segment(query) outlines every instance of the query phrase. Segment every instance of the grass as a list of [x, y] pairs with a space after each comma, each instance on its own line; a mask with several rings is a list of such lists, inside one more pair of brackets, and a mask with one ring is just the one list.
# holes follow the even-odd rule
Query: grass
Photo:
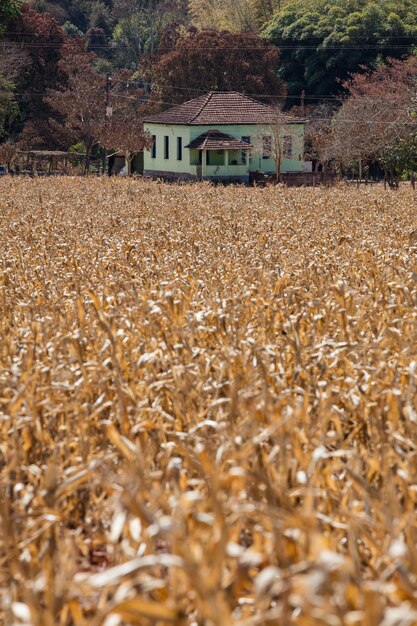
[[0, 624], [30, 626], [112, 626], [136, 624], [323, 626], [411, 626], [417, 623], [417, 389], [417, 196], [407, 189], [389, 193], [378, 189], [255, 189], [103, 179], [4, 179], [0, 183]]

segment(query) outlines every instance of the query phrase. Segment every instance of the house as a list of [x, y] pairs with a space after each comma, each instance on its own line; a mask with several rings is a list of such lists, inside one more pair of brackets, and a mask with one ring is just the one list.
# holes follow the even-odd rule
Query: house
[[153, 137], [152, 149], [144, 151], [144, 176], [178, 180], [193, 180], [204, 179], [228, 182], [232, 181], [246, 183], [258, 173], [273, 174], [276, 169], [273, 146], [275, 136], [277, 143], [279, 135], [282, 159], [280, 171], [284, 173], [291, 172], [303, 172], [304, 134], [304, 121], [281, 113], [277, 114], [273, 108], [236, 92], [212, 92], [144, 119], [144, 127]]

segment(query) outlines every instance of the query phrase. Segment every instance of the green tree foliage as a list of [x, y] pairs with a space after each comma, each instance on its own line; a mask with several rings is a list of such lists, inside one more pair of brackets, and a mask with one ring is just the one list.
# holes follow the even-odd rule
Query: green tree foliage
[[14, 95], [14, 83], [6, 79], [0, 73], [0, 140], [4, 138], [12, 121], [18, 116], [18, 107]]
[[[6, 135], [9, 126], [17, 117], [19, 113], [19, 109], [14, 94], [14, 89], [15, 85], [13, 81], [15, 77], [14, 64], [17, 65], [13, 50], [6, 44], [2, 44], [0, 51], [0, 140]], [[3, 36], [7, 26], [11, 19], [19, 16], [21, 2], [18, 0], [0, 0], [0, 38]]]
[[164, 32], [172, 23], [185, 23], [187, 19], [187, 4], [185, 0], [117, 0], [114, 7], [114, 16], [117, 20], [113, 33], [114, 53], [114, 61], [116, 66], [132, 69], [136, 68], [139, 61], [143, 54], [153, 54], [157, 52]]
[[68, 37], [72, 38], [83, 37], [83, 33], [76, 25], [71, 22], [67, 20], [62, 25], [63, 30], [67, 33]]
[[89, 24], [90, 28], [98, 28], [102, 30], [107, 36], [111, 36], [112, 32], [112, 18], [111, 13], [107, 6], [102, 2], [98, 1], [91, 5], [89, 16]]
[[226, 29], [233, 32], [245, 31], [258, 32], [260, 28], [273, 17], [274, 12], [283, 8], [290, 0], [189, 0], [189, 6], [192, 19], [194, 25], [201, 29], [213, 29], [217, 30]]
[[373, 67], [382, 59], [389, 57], [398, 58], [411, 51], [413, 44], [417, 44], [417, 2], [413, 0], [377, 0], [296, 0], [276, 14], [263, 31], [265, 36], [281, 49], [281, 65], [280, 76], [288, 85], [289, 95], [299, 95], [304, 90], [311, 95], [339, 94], [342, 90], [341, 81], [346, 80], [350, 73], [359, 72], [362, 66]]
[[188, 24], [188, 0], [28, 0], [27, 5], [41, 13], [49, 13], [55, 18], [70, 37], [85, 36], [86, 50], [95, 52], [97, 56], [110, 61], [115, 69], [122, 68], [136, 69], [138, 61], [144, 53], [154, 53], [158, 48], [163, 32], [173, 24]]
[[112, 4], [111, 0], [28, 0], [27, 5], [31, 8], [41, 13], [50, 13], [62, 26], [66, 25], [65, 30], [70, 29], [69, 25], [72, 24], [75, 28], [84, 33], [91, 27], [96, 27], [103, 28], [103, 20], [106, 25], [104, 31], [107, 27], [110, 19], [110, 11]]
[[49, 13], [41, 14], [24, 5], [20, 16], [10, 22], [6, 34], [7, 39], [20, 47], [25, 53], [28, 61], [23, 65], [16, 78], [19, 106], [21, 113], [21, 125], [13, 129], [14, 134], [23, 129], [28, 145], [42, 147], [51, 147], [59, 145], [59, 139], [55, 134], [51, 135], [49, 121], [53, 114], [50, 108], [43, 102], [43, 97], [47, 90], [56, 86], [63, 78], [59, 65], [63, 47], [66, 41], [66, 34], [55, 19]]
[[22, 0], [0, 0], [0, 36], [3, 34], [8, 22], [11, 18], [16, 17], [19, 13]]
[[[21, 65], [22, 57], [18, 50], [6, 42], [0, 42], [0, 140], [5, 136], [11, 123], [17, 118], [19, 111], [14, 94], [15, 85], [14, 81], [18, 69]], [[0, 38], [2, 37], [10, 20], [11, 20], [19, 15], [21, 3], [20, 0], [1, 0], [0, 5]]]

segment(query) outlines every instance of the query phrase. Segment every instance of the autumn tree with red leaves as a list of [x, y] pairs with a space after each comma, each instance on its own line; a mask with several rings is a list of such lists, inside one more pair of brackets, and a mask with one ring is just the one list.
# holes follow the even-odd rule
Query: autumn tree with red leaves
[[355, 75], [344, 86], [349, 92], [349, 96], [343, 102], [342, 106], [335, 116], [332, 129], [335, 148], [348, 159], [357, 159], [360, 165], [365, 160], [378, 161], [385, 171], [389, 183], [396, 187], [400, 175], [404, 170], [413, 171], [417, 168], [417, 58], [411, 57], [404, 61], [390, 59], [387, 64], [379, 66], [375, 72]]
[[[145, 76], [152, 85], [152, 100], [155, 110], [165, 108], [169, 105], [178, 104], [199, 96], [209, 91], [236, 91], [257, 97], [261, 100], [265, 99], [265, 94], [272, 96], [279, 102], [285, 95], [285, 86], [277, 77], [280, 55], [278, 48], [256, 34], [247, 32], [233, 33], [226, 31], [219, 32], [206, 30], [201, 32], [189, 31], [176, 39], [174, 50], [164, 53], [157, 59], [149, 59], [141, 65]], [[267, 96], [266, 101], [270, 103], [274, 100]]]
[[[82, 141], [85, 146], [85, 173], [89, 172], [91, 154], [94, 147], [99, 141], [105, 119], [105, 77], [95, 72], [92, 62], [95, 57], [93, 54], [84, 52], [75, 44], [66, 46], [63, 50], [63, 57], [59, 63], [59, 69], [65, 76], [65, 86], [58, 89], [48, 89], [48, 95], [45, 99], [46, 105], [62, 117], [66, 129], [73, 141]], [[51, 122], [52, 126], [56, 126], [56, 123]]]
[[125, 156], [129, 172], [134, 153], [139, 152], [150, 145], [150, 136], [144, 133], [142, 120], [144, 108], [143, 90], [130, 80], [131, 74], [125, 71], [115, 75], [112, 89], [106, 94], [106, 78], [94, 70], [93, 62], [95, 58], [94, 54], [84, 52], [75, 44], [70, 44], [64, 47], [62, 60], [59, 65], [66, 78], [65, 88], [49, 90], [46, 102], [63, 117], [66, 129], [71, 133], [72, 142], [83, 141], [85, 148], [85, 163], [84, 172], [88, 174], [92, 151], [97, 144], [109, 150], [122, 151]]
[[324, 101], [314, 105], [297, 105], [291, 108], [290, 113], [296, 117], [307, 119], [308, 123], [305, 126], [304, 138], [305, 142], [305, 160], [312, 160], [314, 167], [314, 171], [322, 170], [324, 172], [328, 171], [334, 162], [339, 160], [335, 151], [334, 138], [332, 131], [332, 120], [336, 110], [339, 106], [338, 101]]
[[143, 131], [143, 118], [145, 110], [145, 101], [143, 89], [130, 80], [131, 76], [128, 72], [121, 72], [114, 76], [113, 87], [109, 96], [109, 110], [112, 114], [106, 116], [105, 122], [101, 128], [99, 138], [100, 144], [107, 150], [115, 150], [124, 154], [127, 168], [127, 175], [131, 174], [131, 165], [134, 155], [146, 148], [150, 148], [152, 142], [150, 134]]

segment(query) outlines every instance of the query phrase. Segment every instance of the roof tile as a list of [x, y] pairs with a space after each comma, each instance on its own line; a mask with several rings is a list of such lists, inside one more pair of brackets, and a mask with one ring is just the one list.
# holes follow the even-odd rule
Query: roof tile
[[232, 150], [237, 150], [250, 149], [252, 145], [244, 141], [223, 133], [218, 130], [211, 130], [202, 134], [185, 147], [200, 150], [221, 150], [225, 149]]
[[[150, 123], [195, 125], [258, 124], [271, 124], [277, 120], [277, 113], [273, 108], [237, 92], [211, 92], [204, 95], [152, 116], [147, 117], [144, 121]], [[279, 113], [279, 118], [284, 123], [303, 123], [302, 119]]]

